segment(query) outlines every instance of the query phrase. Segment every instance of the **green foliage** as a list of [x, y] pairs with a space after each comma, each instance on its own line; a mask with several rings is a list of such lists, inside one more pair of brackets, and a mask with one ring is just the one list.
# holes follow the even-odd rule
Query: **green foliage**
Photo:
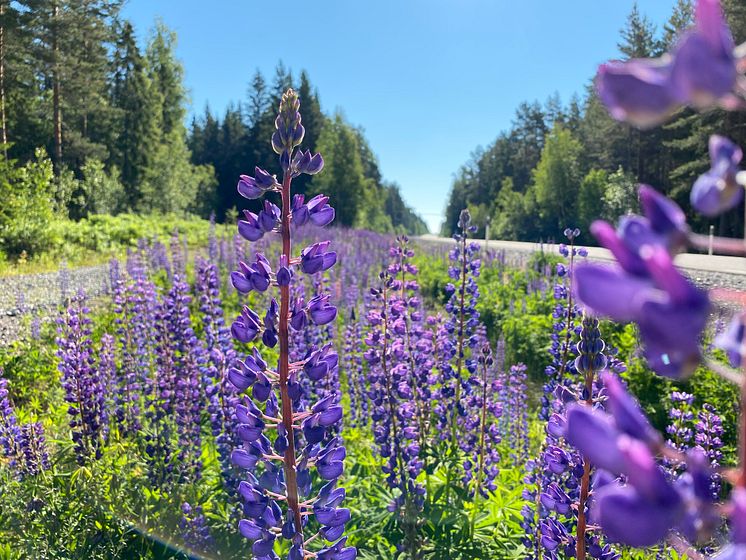
[[52, 165], [43, 150], [38, 149], [34, 160], [23, 166], [16, 168], [15, 161], [7, 160], [0, 153], [0, 197], [3, 201], [0, 213], [0, 245], [7, 255], [17, 256], [23, 253], [34, 254], [46, 248], [49, 244], [51, 236], [48, 225], [54, 218], [52, 203], [49, 193], [53, 175]]
[[532, 213], [534, 193], [530, 191], [524, 195], [513, 190], [513, 183], [512, 178], [508, 177], [503, 180], [502, 187], [495, 202], [495, 210], [492, 220], [491, 238], [513, 240], [525, 239], [532, 227]]
[[592, 169], [583, 179], [580, 185], [578, 196], [578, 220], [576, 225], [580, 228], [582, 232], [588, 232], [590, 224], [596, 219], [602, 216], [604, 208], [604, 197], [608, 182], [608, 174], [605, 170]]
[[575, 205], [581, 178], [579, 166], [579, 160], [582, 150], [582, 144], [568, 131], [560, 125], [556, 125], [546, 139], [540, 160], [533, 174], [533, 186], [540, 215], [547, 234], [551, 236], [555, 232], [561, 232], [563, 228], [573, 224], [575, 213]]
[[[194, 216], [186, 216], [174, 214], [150, 215], [121, 214], [114, 216], [103, 214], [92, 214], [76, 222], [69, 220], [53, 220], [45, 224], [44, 233], [45, 245], [40, 247], [37, 252], [20, 261], [5, 261], [0, 258], [0, 274], [32, 272], [47, 270], [58, 270], [61, 260], [66, 260], [70, 266], [107, 262], [112, 256], [121, 256], [129, 248], [134, 248], [139, 239], [158, 239], [162, 242], [168, 242], [174, 231], [178, 231], [190, 246], [205, 246], [208, 240], [210, 225], [208, 221]], [[233, 227], [218, 225], [218, 236], [234, 235]]]
[[[744, 214], [736, 212], [712, 220], [704, 219], [691, 209], [689, 192], [697, 176], [709, 167], [708, 137], [715, 133], [725, 135], [739, 145], [746, 145], [746, 112], [680, 110], [665, 125], [647, 130], [639, 130], [613, 119], [601, 102], [590, 78], [579, 96], [573, 96], [564, 106], [556, 96], [551, 96], [544, 104], [523, 102], [518, 106], [509, 129], [497, 133], [494, 141], [484, 149], [477, 149], [455, 175], [447, 204], [441, 234], [448, 236], [454, 233], [460, 209], [486, 204], [491, 210], [494, 238], [534, 241], [551, 238], [558, 239], [566, 226], [586, 228], [592, 215], [589, 206], [593, 193], [600, 192], [600, 176], [583, 186], [583, 177], [590, 180], [589, 172], [603, 171], [609, 174], [608, 190], [604, 194], [603, 217], [616, 221], [618, 216], [636, 208], [636, 184], [646, 183], [675, 200], [683, 209], [693, 230], [705, 234], [713, 224], [719, 235], [737, 237], [744, 231]], [[692, 1], [676, 0], [671, 15], [660, 34], [635, 4], [619, 34], [619, 58], [658, 56], [692, 21]], [[553, 167], [546, 161], [536, 189], [530, 188], [531, 178], [536, 176], [548, 131], [559, 127], [567, 130], [580, 145], [579, 151], [566, 142], [564, 146], [568, 159], [556, 158]], [[746, 8], [742, 0], [724, 0], [722, 4], [737, 45], [746, 39]], [[563, 183], [564, 176], [572, 178], [561, 192], [538, 187]], [[554, 195], [568, 192], [567, 202], [560, 207]]]
[[314, 193], [322, 192], [330, 197], [330, 202], [336, 211], [336, 220], [340, 225], [350, 227], [354, 225], [363, 205], [367, 198], [367, 192], [374, 187], [365, 176], [357, 136], [350, 126], [346, 124], [341, 114], [338, 113], [322, 127], [317, 150], [323, 154], [325, 163], [324, 172], [314, 177], [311, 185]]
[[603, 194], [603, 211], [597, 215], [613, 222], [620, 216], [637, 212], [639, 207], [637, 193], [637, 183], [631, 175], [627, 173], [620, 167], [613, 173], [608, 176], [608, 182]]

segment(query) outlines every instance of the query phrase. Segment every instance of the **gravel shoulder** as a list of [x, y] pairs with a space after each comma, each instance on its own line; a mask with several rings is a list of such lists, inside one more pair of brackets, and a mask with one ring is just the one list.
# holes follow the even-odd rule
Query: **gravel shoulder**
[[[686, 253], [677, 256], [675, 261], [684, 273], [692, 279], [696, 284], [706, 288], [718, 287], [746, 291], [746, 258], [740, 257]], [[483, 247], [491, 250], [504, 252], [508, 260], [519, 260], [530, 254], [540, 250], [551, 251], [556, 251], [556, 245], [542, 245], [534, 243], [507, 241], [483, 240], [473, 240]], [[591, 246], [588, 250], [588, 258], [600, 262], [610, 262], [614, 259], [606, 249]], [[453, 243], [452, 239], [429, 235], [425, 235], [413, 238], [426, 245], [449, 245]]]
[[63, 269], [57, 272], [31, 274], [5, 277], [0, 278], [0, 346], [4, 346], [25, 335], [32, 318], [37, 317], [41, 320], [48, 320], [56, 315], [58, 306], [68, 297], [82, 289], [91, 298], [109, 291], [109, 268], [107, 264], [67, 270]]
[[[28, 334], [29, 324], [35, 316], [43, 321], [55, 318], [59, 304], [81, 289], [90, 297], [95, 297], [109, 292], [109, 265], [97, 265], [68, 270], [64, 269], [57, 272], [20, 275], [0, 278], [0, 346], [6, 346], [11, 342]], [[705, 288], [719, 287], [746, 291], [746, 258], [686, 254], [678, 256], [676, 262], [695, 283]], [[520, 262], [529, 254], [542, 249], [540, 245], [533, 243], [475, 240], [488, 250], [503, 251], [508, 261]], [[418, 242], [431, 246], [450, 246], [452, 239], [428, 235], [414, 238]], [[601, 261], [610, 261], [611, 257], [605, 249], [589, 248], [589, 259]], [[553, 246], [544, 245], [543, 250], [554, 250]]]

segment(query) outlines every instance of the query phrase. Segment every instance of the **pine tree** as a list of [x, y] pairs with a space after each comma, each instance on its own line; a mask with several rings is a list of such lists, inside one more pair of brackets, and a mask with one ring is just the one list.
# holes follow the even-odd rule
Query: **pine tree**
[[248, 109], [248, 126], [252, 127], [257, 124], [269, 108], [269, 101], [266, 82], [261, 72], [257, 69], [252, 79], [251, 84], [249, 89], [247, 111]]
[[108, 157], [107, 143], [112, 115], [107, 96], [109, 67], [108, 54], [113, 39], [112, 26], [121, 2], [108, 0], [27, 0], [29, 11], [25, 13], [25, 23], [33, 37], [30, 60], [43, 80], [46, 89], [51, 91], [51, 107], [48, 111], [53, 129], [51, 145], [55, 170], [59, 174], [62, 166], [68, 164], [78, 168], [89, 157], [104, 159]]
[[625, 27], [620, 31], [621, 35], [621, 41], [617, 44], [620, 51], [627, 59], [656, 56], [661, 52], [661, 44], [655, 39], [656, 33], [655, 27], [649, 19], [640, 13], [637, 3], [635, 2], [629, 15], [628, 15]]
[[161, 133], [158, 127], [160, 109], [150, 91], [150, 83], [146, 73], [145, 61], [137, 45], [134, 29], [130, 22], [124, 22], [117, 31], [117, 40], [112, 62], [111, 96], [111, 105], [116, 111], [116, 134], [111, 146], [109, 164], [119, 169], [122, 181], [128, 194], [127, 205], [134, 207], [137, 201], [136, 195]]
[[672, 13], [667, 22], [664, 26], [662, 42], [665, 49], [669, 49], [674, 46], [677, 39], [683, 31], [690, 27], [693, 23], [693, 18], [694, 12], [692, 0], [677, 0]]
[[524, 192], [530, 183], [532, 171], [539, 161], [543, 147], [545, 137], [549, 130], [546, 123], [544, 113], [541, 107], [537, 102], [529, 103], [523, 102], [519, 106], [512, 124], [511, 137], [511, 143], [514, 147], [511, 159], [513, 186], [516, 191]]
[[[171, 212], [182, 212], [194, 205], [198, 191], [206, 190], [205, 183], [214, 183], [205, 169], [196, 169], [191, 162], [191, 155], [186, 142], [186, 129], [183, 121], [185, 113], [185, 93], [183, 83], [183, 68], [174, 55], [176, 36], [162, 23], [157, 23], [146, 50], [146, 71], [148, 78], [148, 101], [156, 106], [154, 121], [161, 133], [146, 167], [143, 171], [137, 199], [137, 208], [142, 211]], [[197, 176], [202, 184], [198, 184]]]
[[[311, 149], [314, 153], [318, 152], [317, 143], [326, 119], [322, 112], [318, 98], [312, 86], [307, 72], [301, 70], [300, 79], [300, 84], [298, 92], [301, 104], [302, 119], [305, 130], [305, 134], [303, 144], [304, 149]], [[311, 181], [311, 177], [307, 175], [301, 175], [294, 183], [298, 193], [305, 194], [308, 190]]]
[[[344, 121], [341, 114], [337, 113], [334, 118], [329, 120], [321, 131], [318, 143], [318, 150], [324, 155], [325, 165], [324, 173], [314, 176], [310, 189], [314, 192], [322, 192], [330, 197], [330, 203], [336, 210], [336, 223], [342, 226], [352, 227], [357, 224], [367, 192], [371, 188], [370, 179], [365, 178], [363, 163], [361, 159], [357, 133]], [[363, 228], [371, 225], [362, 223]]]

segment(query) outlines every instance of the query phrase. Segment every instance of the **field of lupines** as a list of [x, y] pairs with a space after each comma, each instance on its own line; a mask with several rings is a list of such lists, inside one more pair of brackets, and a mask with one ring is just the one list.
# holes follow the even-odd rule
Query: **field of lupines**
[[[702, 241], [688, 230], [682, 210], [647, 185], [638, 190], [644, 216], [624, 216], [616, 226], [596, 221], [591, 232], [617, 259], [613, 266], [586, 262], [580, 230], [565, 229], [566, 243], [515, 263], [470, 243], [471, 217], [464, 210], [451, 248], [445, 255], [408, 239], [327, 228], [336, 214], [325, 196], [293, 196], [292, 181], [300, 175], [323, 172], [323, 156], [299, 149], [304, 135], [297, 94], [289, 89], [282, 98], [271, 144], [279, 158], [280, 178], [260, 168], [238, 180], [238, 192], [248, 200], [266, 197], [260, 213], [244, 212], [235, 238], [211, 237], [209, 246], [192, 255], [176, 233], [168, 246], [146, 239], [122, 262], [111, 262], [108, 296], [90, 300], [60, 273], [64, 301], [53, 325], [30, 320], [28, 337], [3, 350], [0, 384], [0, 558], [255, 558], [259, 559], [446, 558], [746, 558], [746, 401], [740, 367], [745, 352], [746, 315], [737, 312], [727, 327], [721, 310], [744, 306], [743, 294], [720, 290], [704, 291], [687, 280], [672, 263], [675, 254]], [[596, 87], [614, 116], [640, 126], [659, 123], [680, 106], [741, 108], [744, 47], [734, 47], [716, 0], [699, 0], [695, 27], [662, 59], [607, 64], [600, 70]], [[692, 188], [692, 204], [707, 216], [730, 210], [743, 199], [742, 151], [723, 137], [710, 137], [712, 168]], [[715, 240], [719, 251], [744, 255], [743, 241]]]

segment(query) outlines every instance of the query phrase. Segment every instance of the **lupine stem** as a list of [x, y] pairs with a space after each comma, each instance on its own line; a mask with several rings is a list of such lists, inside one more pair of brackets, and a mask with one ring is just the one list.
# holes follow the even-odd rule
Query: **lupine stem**
[[391, 381], [387, 358], [388, 320], [387, 322], [388, 291], [387, 282], [384, 281], [382, 289], [382, 323], [383, 333], [381, 360], [382, 372], [386, 387], [386, 398], [388, 402], [391, 420], [391, 433], [393, 437], [395, 453], [399, 470], [399, 478], [400, 488], [404, 501], [404, 515], [403, 524], [409, 550], [412, 560], [417, 560], [418, 556], [416, 528], [416, 521], [409, 519], [411, 512], [411, 501], [406, 482], [406, 468], [399, 442], [399, 431], [397, 427], [397, 413], [395, 405], [394, 392]]
[[[576, 542], [576, 556], [577, 560], [585, 560], [586, 556], [586, 546], [585, 542], [586, 532], [586, 515], [585, 511], [589, 493], [591, 464], [587, 457], [583, 457], [583, 474], [581, 480], [580, 495], [578, 505], [578, 516]], [[594, 372], [591, 366], [585, 373], [586, 406], [593, 407], [593, 384]]]
[[572, 314], [573, 303], [571, 274], [573, 269], [574, 261], [574, 238], [570, 238], [570, 243], [568, 277], [568, 285], [567, 308], [565, 331], [565, 340], [562, 352], [562, 362], [557, 377], [559, 381], [566, 371], [568, 354], [570, 345], [571, 331], [570, 327]]
[[[288, 446], [284, 454], [283, 466], [285, 478], [288, 507], [293, 512], [296, 530], [300, 541], [303, 542], [302, 519], [299, 504], [299, 497], [296, 473], [295, 441], [293, 419], [292, 400], [288, 391], [289, 365], [289, 324], [290, 292], [289, 285], [280, 286], [280, 297], [281, 295], [278, 337], [280, 346], [279, 361], [279, 380], [281, 404], [281, 418], [287, 433]], [[288, 263], [291, 256], [290, 218], [290, 189], [291, 179], [290, 174], [286, 172], [284, 176], [281, 191], [282, 206], [281, 220], [282, 254]]]
[[[455, 372], [455, 381], [456, 383], [454, 404], [451, 416], [451, 455], [454, 456], [458, 447], [457, 434], [457, 424], [458, 406], [460, 402], [462, 375], [463, 352], [464, 342], [464, 315], [466, 283], [467, 267], [466, 242], [466, 232], [464, 231], [460, 241], [461, 245], [461, 254], [462, 258], [460, 280], [460, 289], [459, 316], [457, 350], [457, 358]], [[450, 473], [451, 469], [449, 469], [447, 495], [446, 499], [448, 500], [450, 496]]]
[[[416, 377], [416, 366], [414, 358], [414, 351], [411, 344], [410, 324], [408, 314], [404, 312], [405, 337], [407, 350], [411, 372], [410, 373], [410, 378], [413, 397], [418, 414], [419, 434], [419, 438], [421, 449], [425, 449], [425, 421], [424, 404], [418, 396], [418, 389]], [[399, 262], [401, 270], [401, 291], [400, 296], [402, 301], [406, 305], [405, 281], [406, 273], [403, 252], [399, 255]]]

